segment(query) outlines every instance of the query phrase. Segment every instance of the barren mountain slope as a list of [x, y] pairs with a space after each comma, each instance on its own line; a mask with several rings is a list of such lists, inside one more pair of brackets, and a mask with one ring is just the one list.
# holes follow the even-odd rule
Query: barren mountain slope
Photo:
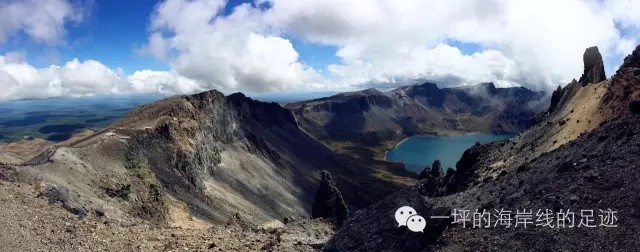
[[[553, 101], [547, 114], [537, 123], [529, 129], [507, 142], [496, 144], [484, 153], [473, 170], [474, 178], [472, 183], [477, 183], [495, 177], [503, 171], [512, 171], [541, 155], [555, 149], [576, 139], [582, 135], [587, 134], [604, 123], [627, 113], [630, 101], [640, 98], [640, 74], [637, 74], [638, 68], [633, 66], [629, 56], [626, 61], [620, 68], [611, 78], [598, 83], [576, 82], [575, 80], [564, 87], [555, 91], [554, 95], [559, 97], [557, 101]], [[592, 60], [597, 59], [603, 61], [596, 47], [585, 50], [585, 54], [597, 54], [583, 58]], [[585, 69], [589, 69], [589, 62], [584, 61]], [[603, 72], [590, 75], [605, 76]], [[633, 55], [640, 50], [636, 49]]]
[[[357, 212], [346, 222], [345, 227], [333, 236], [325, 249], [329, 251], [357, 250], [402, 251], [459, 251], [471, 248], [475, 251], [529, 251], [584, 250], [631, 251], [640, 246], [637, 240], [631, 238], [640, 235], [640, 215], [637, 208], [640, 173], [640, 118], [638, 104], [631, 106], [631, 102], [640, 97], [640, 47], [639, 45], [612, 78], [600, 83], [574, 82], [555, 94], [552, 103], [550, 113], [535, 126], [514, 139], [475, 146], [467, 150], [456, 166], [457, 170], [451, 177], [422, 181], [415, 186], [397, 193], [370, 207]], [[398, 228], [393, 217], [396, 208], [406, 205], [413, 206], [421, 216], [441, 215], [450, 216], [454, 210], [486, 210], [492, 213], [501, 209], [512, 211], [532, 210], [535, 220], [537, 211], [549, 209], [555, 214], [561, 210], [577, 212], [575, 226], [571, 228], [529, 227], [510, 227], [473, 228], [451, 223], [453, 219], [428, 220], [425, 233], [413, 233], [404, 228]], [[600, 225], [599, 210], [617, 210], [617, 227], [578, 227], [580, 220], [580, 210], [595, 210], [595, 222]], [[585, 76], [604, 76], [604, 73], [591, 73], [590, 64], [585, 61]], [[578, 126], [578, 118], [583, 125], [587, 121], [587, 126]], [[590, 61], [595, 57], [584, 57]]]
[[165, 227], [152, 224], [121, 221], [105, 216], [90, 215], [82, 219], [63, 209], [59, 203], [49, 204], [46, 195], [41, 195], [37, 187], [10, 179], [16, 173], [9, 168], [0, 166], [0, 211], [4, 215], [0, 220], [1, 229], [0, 236], [0, 250], [9, 252], [18, 251], [255, 251], [262, 250], [285, 251], [314, 251], [323, 245], [333, 232], [331, 224], [320, 219], [293, 218], [285, 225], [281, 223], [275, 223], [254, 229], [234, 220], [224, 224], [197, 228]]
[[288, 104], [286, 107], [292, 110], [302, 128], [319, 139], [330, 141], [338, 141], [342, 140], [370, 144], [399, 139], [416, 134], [446, 134], [454, 132], [517, 132], [529, 126], [531, 116], [536, 110], [543, 96], [542, 92], [534, 92], [524, 88], [496, 88], [493, 83], [484, 83], [469, 87], [441, 88], [432, 83], [401, 87], [387, 92], [382, 92], [375, 89], [340, 94], [325, 98]]
[[[16, 168], [25, 180], [33, 184], [43, 183], [67, 192], [69, 196], [66, 200], [72, 211], [83, 211], [90, 215], [97, 211], [103, 212], [109, 217], [126, 221], [150, 221], [159, 225], [199, 226], [208, 221], [221, 224], [237, 213], [246, 222], [254, 226], [288, 216], [310, 216], [311, 205], [319, 182], [319, 170], [328, 170], [334, 175], [348, 205], [354, 209], [361, 208], [403, 186], [374, 176], [374, 170], [336, 154], [300, 130], [290, 112], [276, 104], [254, 101], [239, 93], [226, 97], [215, 90], [190, 96], [175, 96], [136, 108], [104, 130], [93, 135], [54, 147]], [[180, 216], [186, 216], [194, 222], [175, 220]]]

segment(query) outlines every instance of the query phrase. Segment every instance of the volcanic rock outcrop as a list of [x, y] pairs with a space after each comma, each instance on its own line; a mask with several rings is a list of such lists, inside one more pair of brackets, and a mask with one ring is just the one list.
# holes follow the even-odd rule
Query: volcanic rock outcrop
[[583, 86], [592, 83], [598, 83], [602, 81], [606, 80], [604, 65], [601, 54], [596, 46], [587, 48], [583, 56], [584, 67], [584, 71], [578, 82], [582, 84]]
[[321, 174], [322, 179], [321, 180], [312, 207], [312, 218], [323, 218], [331, 220], [337, 227], [341, 227], [348, 216], [349, 212], [347, 207], [340, 192], [336, 186], [335, 182], [328, 171], [322, 171]]

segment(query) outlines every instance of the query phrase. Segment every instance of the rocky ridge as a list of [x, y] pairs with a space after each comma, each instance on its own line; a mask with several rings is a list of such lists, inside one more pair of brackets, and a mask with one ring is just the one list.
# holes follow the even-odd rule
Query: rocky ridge
[[63, 203], [69, 210], [80, 209], [83, 217], [101, 215], [111, 219], [135, 223], [149, 223], [153, 225], [190, 227], [224, 223], [232, 217], [240, 216], [243, 222], [255, 227], [265, 223], [291, 216], [311, 216], [314, 197], [321, 180], [320, 170], [331, 170], [336, 187], [345, 192], [343, 196], [348, 208], [359, 209], [403, 186], [392, 181], [373, 176], [374, 170], [332, 151], [299, 129], [291, 112], [274, 103], [259, 102], [238, 94], [225, 96], [215, 90], [192, 95], [174, 96], [136, 108], [107, 128], [92, 135], [53, 147], [21, 165], [13, 166], [22, 182], [52, 188], [65, 195]]
[[340, 94], [325, 98], [288, 104], [286, 107], [292, 110], [301, 128], [315, 137], [327, 141], [338, 141], [343, 140], [368, 144], [373, 144], [418, 134], [445, 134], [453, 132], [486, 132], [509, 133], [518, 132], [530, 126], [530, 118], [538, 109], [544, 94], [520, 87], [508, 88], [496, 88], [493, 83], [484, 83], [467, 87], [439, 88], [435, 83], [425, 83], [402, 87], [385, 92], [374, 89]]

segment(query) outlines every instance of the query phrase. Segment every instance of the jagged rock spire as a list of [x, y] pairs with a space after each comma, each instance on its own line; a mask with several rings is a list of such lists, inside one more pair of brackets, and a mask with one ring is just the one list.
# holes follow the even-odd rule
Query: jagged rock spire
[[559, 85], [555, 91], [554, 90], [551, 97], [550, 106], [548, 110], [549, 113], [553, 112], [559, 103], [564, 93], [564, 89], [560, 86]]
[[586, 49], [583, 56], [584, 68], [584, 73], [580, 78], [578, 82], [585, 86], [591, 83], [598, 83], [607, 79], [606, 78], [602, 57], [596, 45]]
[[317, 193], [312, 208], [312, 217], [315, 218], [321, 218], [320, 217], [328, 219], [335, 223], [339, 227], [341, 227], [348, 216], [348, 209], [339, 190], [338, 190], [334, 181], [330, 173], [326, 170], [321, 172], [322, 179], [318, 188]]

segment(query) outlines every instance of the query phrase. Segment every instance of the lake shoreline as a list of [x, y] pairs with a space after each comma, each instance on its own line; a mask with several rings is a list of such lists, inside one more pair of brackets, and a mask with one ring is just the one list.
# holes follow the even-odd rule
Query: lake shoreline
[[406, 137], [400, 141], [394, 144], [392, 148], [387, 147], [384, 153], [384, 157], [383, 160], [387, 162], [391, 162], [400, 163], [396, 161], [391, 161], [387, 160], [388, 152], [393, 150], [395, 149], [401, 144], [413, 137], [436, 137], [457, 136], [465, 135], [484, 134], [494, 134], [496, 133], [476, 132], [450, 132], [446, 134], [419, 134]]
[[449, 167], [454, 168], [455, 164], [466, 150], [471, 147], [477, 142], [484, 144], [495, 141], [499, 141], [511, 138], [517, 134], [503, 134], [480, 132], [456, 132], [453, 134], [424, 134], [407, 137], [396, 143], [388, 143], [386, 151], [384, 153], [384, 161], [389, 162], [403, 164], [405, 170], [416, 173], [436, 160], [440, 160], [443, 164], [444, 169]]

